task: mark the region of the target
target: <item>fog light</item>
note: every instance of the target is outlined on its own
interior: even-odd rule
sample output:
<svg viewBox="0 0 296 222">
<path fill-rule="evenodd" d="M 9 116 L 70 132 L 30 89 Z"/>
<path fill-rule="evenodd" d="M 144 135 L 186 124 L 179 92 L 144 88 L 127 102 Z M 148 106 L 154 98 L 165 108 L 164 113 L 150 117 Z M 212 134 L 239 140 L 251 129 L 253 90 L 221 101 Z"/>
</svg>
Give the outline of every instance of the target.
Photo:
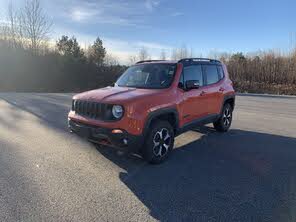
<svg viewBox="0 0 296 222">
<path fill-rule="evenodd" d="M 114 134 L 122 134 L 124 132 L 122 130 L 118 129 L 113 129 L 112 132 Z"/>
</svg>

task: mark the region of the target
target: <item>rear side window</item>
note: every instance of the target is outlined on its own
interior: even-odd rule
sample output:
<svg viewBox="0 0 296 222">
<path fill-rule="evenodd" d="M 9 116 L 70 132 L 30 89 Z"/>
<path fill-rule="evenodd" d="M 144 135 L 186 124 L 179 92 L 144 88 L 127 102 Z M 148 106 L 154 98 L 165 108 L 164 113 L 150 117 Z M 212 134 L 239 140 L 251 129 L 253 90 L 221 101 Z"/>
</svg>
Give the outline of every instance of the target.
<svg viewBox="0 0 296 222">
<path fill-rule="evenodd" d="M 198 80 L 201 87 L 203 84 L 203 78 L 202 69 L 201 65 L 191 65 L 193 66 L 188 66 L 184 67 L 183 71 L 184 79 L 184 83 L 188 80 Z"/>
<path fill-rule="evenodd" d="M 207 84 L 208 85 L 216 83 L 220 80 L 218 73 L 218 70 L 216 65 L 204 65 L 204 69 L 206 74 Z"/>
</svg>

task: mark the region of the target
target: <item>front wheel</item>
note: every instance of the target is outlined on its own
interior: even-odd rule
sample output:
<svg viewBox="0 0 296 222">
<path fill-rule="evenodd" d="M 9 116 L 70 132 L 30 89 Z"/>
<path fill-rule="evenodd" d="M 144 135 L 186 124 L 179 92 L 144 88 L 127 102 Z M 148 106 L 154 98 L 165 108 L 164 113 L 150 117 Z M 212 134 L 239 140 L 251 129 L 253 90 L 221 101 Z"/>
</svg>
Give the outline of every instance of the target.
<svg viewBox="0 0 296 222">
<path fill-rule="evenodd" d="M 172 127 L 168 122 L 164 121 L 158 121 L 153 123 L 150 129 L 151 129 L 146 138 L 145 139 L 145 145 L 143 151 L 143 155 L 144 159 L 150 163 L 154 164 L 158 164 L 166 160 L 168 157 L 173 148 L 174 144 L 174 131 Z"/>
<path fill-rule="evenodd" d="M 228 131 L 231 125 L 232 121 L 232 114 L 233 110 L 231 105 L 228 103 L 226 103 L 223 108 L 222 113 L 219 119 L 213 123 L 215 129 L 220 132 L 224 132 Z"/>
</svg>

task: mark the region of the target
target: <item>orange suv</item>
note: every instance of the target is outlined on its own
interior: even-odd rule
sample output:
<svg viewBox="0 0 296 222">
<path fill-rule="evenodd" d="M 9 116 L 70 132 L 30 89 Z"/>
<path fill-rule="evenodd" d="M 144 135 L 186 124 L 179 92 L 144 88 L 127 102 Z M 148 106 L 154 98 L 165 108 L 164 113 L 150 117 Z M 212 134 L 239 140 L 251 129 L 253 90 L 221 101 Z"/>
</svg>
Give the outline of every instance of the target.
<svg viewBox="0 0 296 222">
<path fill-rule="evenodd" d="M 235 103 L 235 93 L 225 65 L 217 60 L 198 58 L 190 58 L 177 61 L 169 61 L 153 60 L 141 61 L 127 69 L 112 87 L 108 87 L 85 92 L 74 96 L 71 110 L 68 116 L 68 123 L 70 131 L 82 136 L 95 143 L 113 146 L 131 151 L 139 151 L 146 160 L 151 163 L 159 163 L 167 159 L 174 145 L 174 137 L 201 124 L 213 123 L 216 130 L 220 132 L 226 132 L 230 127 L 232 120 L 232 114 Z"/>
</svg>

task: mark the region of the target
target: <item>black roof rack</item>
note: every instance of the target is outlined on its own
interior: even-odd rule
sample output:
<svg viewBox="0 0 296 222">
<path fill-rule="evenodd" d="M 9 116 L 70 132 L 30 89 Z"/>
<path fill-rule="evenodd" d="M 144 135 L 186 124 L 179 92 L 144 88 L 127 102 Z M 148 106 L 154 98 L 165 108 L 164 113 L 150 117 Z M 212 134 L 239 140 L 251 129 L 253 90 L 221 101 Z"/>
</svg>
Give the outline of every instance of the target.
<svg viewBox="0 0 296 222">
<path fill-rule="evenodd" d="M 180 60 L 179 59 L 178 63 L 187 62 L 192 62 L 190 63 L 195 62 L 203 62 L 218 63 L 222 63 L 218 60 L 206 58 L 185 58 Z"/>
<path fill-rule="evenodd" d="M 143 60 L 138 62 L 135 64 L 139 64 L 147 62 L 157 62 L 166 61 L 164 60 Z"/>
</svg>

